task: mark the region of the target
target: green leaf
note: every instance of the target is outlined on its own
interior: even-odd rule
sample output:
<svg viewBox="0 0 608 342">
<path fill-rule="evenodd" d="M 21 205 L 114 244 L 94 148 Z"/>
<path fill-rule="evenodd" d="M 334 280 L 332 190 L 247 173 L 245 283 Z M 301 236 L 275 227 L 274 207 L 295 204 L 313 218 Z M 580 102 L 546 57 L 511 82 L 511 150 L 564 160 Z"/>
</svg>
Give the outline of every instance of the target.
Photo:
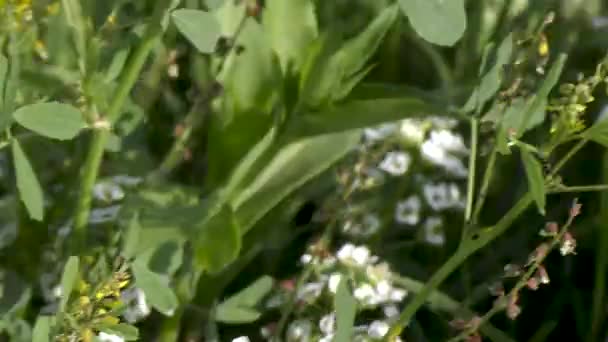
<svg viewBox="0 0 608 342">
<path fill-rule="evenodd" d="M 139 339 L 139 333 L 138 329 L 134 326 L 128 324 L 120 323 L 113 325 L 107 325 L 103 324 L 95 327 L 99 330 L 109 334 L 117 335 L 121 337 L 127 341 L 135 341 Z"/>
<path fill-rule="evenodd" d="M 277 152 L 273 153 L 264 167 L 260 168 L 257 174 L 247 186 L 230 197 L 230 202 L 234 210 L 241 230 L 241 234 L 245 234 L 255 223 L 287 196 L 313 178 L 328 168 L 350 151 L 359 142 L 360 131 L 350 131 L 342 133 L 330 134 L 300 140 L 279 148 Z"/>
<path fill-rule="evenodd" d="M 48 316 L 38 316 L 35 323 L 32 334 L 32 342 L 49 342 L 50 340 L 51 325 L 52 321 L 52 317 Z"/>
<path fill-rule="evenodd" d="M 480 85 L 475 90 L 467 102 L 464 107 L 465 110 L 470 111 L 477 108 L 481 108 L 499 89 L 501 85 L 503 73 L 503 66 L 509 63 L 512 54 L 513 44 L 513 37 L 511 33 L 503 40 L 496 53 L 495 61 L 491 68 L 483 76 Z"/>
<path fill-rule="evenodd" d="M 430 42 L 438 45 L 451 46 L 455 44 L 463 35 L 467 25 L 464 0 L 399 0 L 400 7 L 409 20 L 413 28 L 421 37 Z"/>
<path fill-rule="evenodd" d="M 144 260 L 136 259 L 131 265 L 132 270 L 135 278 L 135 285 L 142 290 L 151 306 L 166 315 L 170 315 L 179 305 L 178 300 L 175 294 L 168 284 L 169 279 L 164 277 L 149 270 Z"/>
<path fill-rule="evenodd" d="M 582 134 L 584 138 L 591 140 L 608 148 L 608 120 L 604 118 L 599 120 L 586 130 Z"/>
<path fill-rule="evenodd" d="M 218 305 L 216 313 L 216 320 L 225 323 L 239 324 L 250 323 L 258 319 L 261 313 L 253 308 L 271 291 L 273 284 L 273 279 L 268 276 L 263 276 L 249 286 Z"/>
<path fill-rule="evenodd" d="M 366 100 L 352 100 L 345 103 L 333 106 L 318 112 L 308 112 L 296 117 L 294 117 L 288 128 L 289 135 L 295 138 L 315 136 L 330 133 L 348 131 L 368 127 L 387 122 L 395 121 L 411 117 L 420 117 L 440 111 L 441 107 L 429 103 L 414 97 L 404 97 L 402 98 L 393 98 Z"/>
<path fill-rule="evenodd" d="M 348 282 L 346 277 L 343 274 L 337 289 L 336 295 L 334 298 L 334 308 L 336 312 L 336 334 L 332 342 L 347 342 L 352 341 L 352 337 L 354 328 L 354 323 L 356 312 L 356 300 L 352 295 L 348 286 Z"/>
<path fill-rule="evenodd" d="M 201 53 L 208 54 L 213 53 L 217 42 L 221 35 L 220 26 L 215 16 L 211 13 L 199 10 L 185 9 L 174 10 L 172 14 L 172 18 L 177 28 Z"/>
<path fill-rule="evenodd" d="M 69 105 L 55 102 L 48 102 L 23 106 L 15 111 L 13 114 L 14 119 L 20 124 L 26 128 L 39 134 L 47 137 L 62 140 L 68 140 L 74 138 L 82 129 L 86 127 L 86 122 L 83 120 L 81 112 L 77 109 Z"/>
<path fill-rule="evenodd" d="M 531 192 L 535 201 L 540 214 L 545 216 L 546 191 L 542 165 L 525 147 L 520 149 L 522 161 L 525 169 L 528 182 L 529 189 Z"/>
<path fill-rule="evenodd" d="M 72 291 L 75 283 L 78 278 L 79 270 L 79 258 L 76 256 L 70 256 L 64 268 L 61 280 L 61 300 L 59 306 L 59 311 L 64 312 L 69 298 Z"/>
<path fill-rule="evenodd" d="M 263 26 L 272 47 L 277 54 L 284 73 L 286 72 L 289 64 L 298 70 L 306 50 L 318 34 L 317 25 L 314 6 L 312 0 L 267 0 L 264 6 L 263 17 Z"/>
<path fill-rule="evenodd" d="M 14 139 L 12 142 L 12 151 L 16 176 L 16 182 L 20 197 L 26 208 L 30 217 L 35 220 L 42 221 L 44 216 L 44 200 L 41 186 L 33 169 L 18 140 Z"/>
<path fill-rule="evenodd" d="M 0 109 L 3 108 L 4 104 L 4 96 L 3 96 L 7 80 L 8 72 L 8 59 L 4 56 L 5 55 L 0 53 Z"/>
<path fill-rule="evenodd" d="M 197 263 L 204 269 L 210 273 L 216 273 L 222 270 L 236 259 L 239 253 L 241 246 L 241 233 L 234 216 L 233 212 L 229 206 L 223 204 L 223 207 L 208 219 L 204 221 L 200 228 L 197 229 L 196 252 Z"/>
</svg>

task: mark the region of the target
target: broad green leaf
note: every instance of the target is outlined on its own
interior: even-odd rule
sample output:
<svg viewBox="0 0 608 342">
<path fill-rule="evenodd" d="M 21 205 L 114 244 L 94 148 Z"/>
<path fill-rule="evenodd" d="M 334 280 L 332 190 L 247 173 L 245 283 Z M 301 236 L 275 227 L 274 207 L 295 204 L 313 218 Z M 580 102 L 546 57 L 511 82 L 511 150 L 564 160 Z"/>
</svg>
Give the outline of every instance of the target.
<svg viewBox="0 0 608 342">
<path fill-rule="evenodd" d="M 277 54 L 284 73 L 288 70 L 289 63 L 298 70 L 306 50 L 318 34 L 314 5 L 312 0 L 268 0 L 265 4 L 263 14 L 263 26 L 272 47 Z"/>
<path fill-rule="evenodd" d="M 61 298 L 59 306 L 59 311 L 61 312 L 65 311 L 66 305 L 73 289 L 74 285 L 78 278 L 79 272 L 79 258 L 76 256 L 72 256 L 68 258 L 68 259 L 64 268 L 61 280 Z"/>
<path fill-rule="evenodd" d="M 499 89 L 501 85 L 503 73 L 503 68 L 510 60 L 512 54 L 513 44 L 513 37 L 510 33 L 502 42 L 497 51 L 494 63 L 490 69 L 482 77 L 480 85 L 475 90 L 465 105 L 464 109 L 470 111 L 483 106 Z"/>
<path fill-rule="evenodd" d="M 214 52 L 216 44 L 221 35 L 220 26 L 215 16 L 211 13 L 199 10 L 185 9 L 174 10 L 172 14 L 172 18 L 177 28 L 201 53 L 209 54 Z"/>
<path fill-rule="evenodd" d="M 263 276 L 246 288 L 218 305 L 215 319 L 221 322 L 237 324 L 249 323 L 258 319 L 261 314 L 259 311 L 255 310 L 255 306 L 261 301 L 263 297 L 269 293 L 273 285 L 273 279 L 268 276 Z"/>
<path fill-rule="evenodd" d="M 608 147 L 608 120 L 604 118 L 598 121 L 582 133 L 585 138 L 593 141 L 606 147 Z"/>
<path fill-rule="evenodd" d="M 336 312 L 336 334 L 332 342 L 347 342 L 352 341 L 352 338 L 354 330 L 354 322 L 356 313 L 357 303 L 350 291 L 348 284 L 347 277 L 342 276 L 337 289 L 336 295 L 334 298 L 334 308 Z"/>
<path fill-rule="evenodd" d="M 17 138 L 12 141 L 12 151 L 16 176 L 16 182 L 20 197 L 26 208 L 30 217 L 35 220 L 42 221 L 44 216 L 44 198 L 41 186 L 33 169 Z"/>
<path fill-rule="evenodd" d="M 52 102 L 22 106 L 13 113 L 14 119 L 20 124 L 26 128 L 39 134 L 47 137 L 62 140 L 68 140 L 76 137 L 82 129 L 86 127 L 86 123 L 83 119 L 81 112 L 77 109 L 67 104 Z"/>
<path fill-rule="evenodd" d="M 232 197 L 230 202 L 235 212 L 241 230 L 241 234 L 245 234 L 257 221 L 289 194 L 328 168 L 350 151 L 359 142 L 360 131 L 351 131 L 342 133 L 330 134 L 300 140 L 289 144 L 279 149 L 271 158 L 265 166 L 261 168 L 251 183 Z"/>
<path fill-rule="evenodd" d="M 414 97 L 410 98 L 405 97 L 403 98 L 393 98 L 366 100 L 352 100 L 345 103 L 333 106 L 318 112 L 308 112 L 293 118 L 288 128 L 289 136 L 296 138 L 314 136 L 330 133 L 346 131 L 368 127 L 387 122 L 395 121 L 412 117 L 419 117 L 438 112 L 442 108 Z"/>
<path fill-rule="evenodd" d="M 229 206 L 224 205 L 220 210 L 203 222 L 201 226 L 197 228 L 197 235 L 195 245 L 197 261 L 200 267 L 213 274 L 219 272 L 235 260 L 239 253 L 241 246 L 241 233 L 234 216 L 233 212 Z"/>
<path fill-rule="evenodd" d="M 52 317 L 48 316 L 38 316 L 35 323 L 32 334 L 32 342 L 47 342 L 51 341 L 50 337 L 51 327 L 51 323 Z"/>
<path fill-rule="evenodd" d="M 131 265 L 132 270 L 135 278 L 135 283 L 144 293 L 149 304 L 163 314 L 170 315 L 179 305 L 178 300 L 175 294 L 168 284 L 169 279 L 153 272 L 149 269 L 143 260 L 136 259 Z"/>
<path fill-rule="evenodd" d="M 137 341 L 139 338 L 139 333 L 138 329 L 134 326 L 128 324 L 122 323 L 111 325 L 102 324 L 95 327 L 100 331 L 110 334 L 116 335 L 121 337 L 127 341 Z"/>
<path fill-rule="evenodd" d="M 545 216 L 546 191 L 542 165 L 526 148 L 521 148 L 521 157 L 526 173 L 529 189 L 533 196 L 540 214 Z"/>
<path fill-rule="evenodd" d="M 452 46 L 463 36 L 467 23 L 465 9 L 465 0 L 399 0 L 400 7 L 409 20 L 413 28 L 421 37 L 430 42 L 438 45 L 447 46 Z"/>
</svg>

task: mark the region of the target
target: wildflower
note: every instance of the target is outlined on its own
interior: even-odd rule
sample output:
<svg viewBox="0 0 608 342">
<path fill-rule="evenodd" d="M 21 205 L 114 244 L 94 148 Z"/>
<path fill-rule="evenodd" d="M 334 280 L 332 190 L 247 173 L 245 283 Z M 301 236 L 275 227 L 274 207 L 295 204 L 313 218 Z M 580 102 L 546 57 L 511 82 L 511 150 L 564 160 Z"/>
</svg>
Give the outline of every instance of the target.
<svg viewBox="0 0 608 342">
<path fill-rule="evenodd" d="M 397 306 L 393 305 L 387 305 L 383 307 L 383 312 L 386 317 L 390 319 L 391 318 L 393 318 L 398 317 L 398 316 L 400 312 Z"/>
<path fill-rule="evenodd" d="M 342 277 L 342 275 L 338 273 L 334 273 L 329 277 L 328 284 L 328 288 L 330 292 L 334 294 L 337 292 L 337 288 L 339 284 Z"/>
<path fill-rule="evenodd" d="M 419 197 L 414 195 L 407 198 L 407 199 L 398 202 L 396 207 L 395 214 L 395 222 L 402 224 L 414 225 L 418 224 L 420 217 L 421 201 Z"/>
<path fill-rule="evenodd" d="M 310 263 L 314 260 L 313 259 L 312 255 L 305 253 L 300 258 L 300 263 L 304 264 L 305 265 Z"/>
<path fill-rule="evenodd" d="M 246 336 L 241 336 L 239 337 L 238 337 L 232 340 L 232 342 L 250 342 L 250 339 Z"/>
<path fill-rule="evenodd" d="M 355 247 L 353 244 L 347 243 L 338 251 L 337 256 L 338 260 L 344 263 L 354 264 L 360 266 L 364 266 L 369 261 L 370 257 L 370 252 L 368 248 L 364 246 L 359 246 Z"/>
<path fill-rule="evenodd" d="M 506 312 L 508 317 L 513 320 L 521 313 L 521 309 L 518 305 L 517 303 L 518 299 L 518 295 L 519 294 L 515 293 L 509 298 L 509 300 L 507 304 Z"/>
<path fill-rule="evenodd" d="M 421 144 L 424 138 L 424 131 L 420 124 L 417 120 L 409 119 L 404 119 L 400 125 L 400 135 L 410 142 L 417 144 Z"/>
<path fill-rule="evenodd" d="M 425 239 L 429 244 L 436 245 L 443 245 L 445 242 L 445 236 L 443 230 L 440 229 L 443 224 L 443 220 L 439 217 L 430 217 L 425 221 L 424 230 L 425 235 Z"/>
<path fill-rule="evenodd" d="M 427 202 L 432 208 L 433 210 L 438 211 L 450 208 L 464 208 L 464 201 L 457 185 L 453 183 L 450 184 L 446 183 L 430 184 L 426 184 L 423 189 L 424 196 Z"/>
<path fill-rule="evenodd" d="M 551 237 L 557 235 L 559 228 L 558 224 L 555 222 L 548 222 L 543 230 L 540 231 L 540 235 L 544 237 Z"/>
<path fill-rule="evenodd" d="M 569 232 L 566 232 L 563 237 L 561 242 L 560 251 L 561 255 L 564 256 L 571 254 L 576 254 L 575 251 L 576 245 L 576 241 Z"/>
<path fill-rule="evenodd" d="M 537 276 L 542 284 L 548 284 L 550 281 L 548 274 L 544 266 L 540 265 L 539 266 L 537 272 Z"/>
<path fill-rule="evenodd" d="M 404 152 L 388 152 L 385 157 L 382 161 L 379 166 L 380 169 L 394 176 L 399 176 L 404 174 L 408 170 L 411 163 L 411 159 L 410 155 Z"/>
<path fill-rule="evenodd" d="M 537 290 L 539 286 L 539 282 L 537 278 L 535 277 L 530 277 L 526 283 L 527 287 L 531 290 Z"/>
<path fill-rule="evenodd" d="M 421 151 L 423 158 L 432 163 L 443 168 L 450 173 L 458 177 L 462 177 L 463 178 L 467 176 L 467 171 L 462 162 L 459 158 L 451 154 L 450 152 L 455 152 L 463 154 L 467 151 L 462 142 L 462 138 L 454 135 L 447 131 L 440 131 L 438 132 L 431 132 L 430 139 L 424 142 L 421 147 Z"/>
<path fill-rule="evenodd" d="M 97 336 L 100 341 L 107 342 L 122 342 L 126 341 L 120 336 L 103 332 L 100 332 L 98 336 Z"/>
<path fill-rule="evenodd" d="M 319 327 L 322 333 L 326 335 L 333 334 L 335 330 L 336 322 L 336 320 L 335 313 L 331 313 L 322 317 L 319 323 Z"/>
<path fill-rule="evenodd" d="M 126 310 L 122 314 L 126 321 L 130 323 L 134 323 L 148 316 L 151 312 L 151 310 L 147 303 L 145 294 L 141 289 L 137 288 L 131 288 L 133 289 L 126 290 L 121 293 L 121 299 L 127 306 Z"/>
<path fill-rule="evenodd" d="M 312 329 L 312 324 L 309 320 L 299 319 L 301 320 L 296 320 L 291 323 L 288 328 L 287 333 L 287 340 L 295 342 L 298 341 L 304 342 L 309 341 Z"/>
<path fill-rule="evenodd" d="M 580 215 L 582 205 L 579 203 L 575 202 L 571 208 L 570 211 L 570 215 L 571 217 L 575 217 L 579 215 Z"/>
<path fill-rule="evenodd" d="M 371 323 L 368 329 L 368 335 L 372 338 L 376 339 L 380 339 L 382 338 L 388 333 L 389 329 L 389 325 L 385 322 L 376 320 Z"/>
<path fill-rule="evenodd" d="M 367 305 L 373 305 L 378 304 L 379 300 L 377 298 L 376 292 L 374 288 L 368 283 L 364 283 L 358 287 L 354 290 L 353 295 L 356 299 L 363 303 Z"/>
<path fill-rule="evenodd" d="M 94 185 L 93 190 L 93 195 L 95 199 L 106 202 L 112 202 L 122 200 L 125 196 L 123 189 L 118 185 L 112 183 L 106 182 L 102 182 Z"/>
<path fill-rule="evenodd" d="M 387 263 L 384 262 L 376 265 L 368 265 L 366 268 L 366 274 L 369 279 L 374 282 L 379 282 L 390 277 L 390 271 L 389 267 Z"/>
<path fill-rule="evenodd" d="M 302 301 L 311 302 L 317 299 L 320 295 L 324 286 L 323 282 L 312 282 L 306 284 L 299 289 L 297 293 L 297 299 Z"/>
</svg>

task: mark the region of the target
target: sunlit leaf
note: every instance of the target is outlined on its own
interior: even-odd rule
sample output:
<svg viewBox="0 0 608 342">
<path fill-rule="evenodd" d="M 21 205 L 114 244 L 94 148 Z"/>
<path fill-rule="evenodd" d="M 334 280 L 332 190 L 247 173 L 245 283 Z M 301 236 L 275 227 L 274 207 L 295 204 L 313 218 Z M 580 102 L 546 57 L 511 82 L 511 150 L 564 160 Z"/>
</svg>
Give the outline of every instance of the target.
<svg viewBox="0 0 608 342">
<path fill-rule="evenodd" d="M 14 119 L 20 124 L 26 128 L 46 137 L 62 140 L 66 140 L 74 138 L 82 129 L 86 127 L 86 123 L 83 119 L 81 112 L 77 109 L 67 104 L 55 102 L 48 102 L 23 106 L 15 111 L 13 114 Z"/>
<path fill-rule="evenodd" d="M 75 283 L 78 278 L 79 270 L 79 258 L 76 256 L 71 256 L 66 263 L 63 272 L 61 280 L 61 298 L 59 308 L 60 312 L 64 311 L 69 298 L 72 291 Z"/>
<path fill-rule="evenodd" d="M 18 140 L 14 139 L 12 143 L 12 151 L 16 176 L 17 187 L 20 197 L 26 208 L 30 217 L 35 220 L 42 221 L 44 216 L 44 198 L 41 186 L 35 173 L 31 165 Z"/>
<path fill-rule="evenodd" d="M 267 276 L 263 276 L 246 288 L 219 304 L 216 310 L 216 320 L 226 323 L 238 324 L 254 322 L 261 314 L 255 307 L 270 291 L 273 285 L 273 281 L 271 277 Z"/>
<path fill-rule="evenodd" d="M 48 316 L 39 316 L 36 320 L 33 330 L 32 335 L 32 342 L 47 342 L 51 341 L 50 337 L 51 327 L 51 323 L 52 317 Z"/>
<path fill-rule="evenodd" d="M 336 312 L 336 334 L 333 340 L 335 342 L 348 342 L 352 340 L 354 329 L 354 323 L 356 312 L 356 300 L 351 293 L 350 289 L 349 289 L 347 277 L 342 276 L 337 289 L 336 295 L 334 298 L 334 308 Z"/>
<path fill-rule="evenodd" d="M 408 18 L 413 28 L 421 37 L 430 42 L 438 45 L 451 46 L 455 44 L 463 35 L 467 24 L 464 0 L 399 0 L 400 7 Z"/>
<path fill-rule="evenodd" d="M 145 293 L 146 299 L 150 304 L 153 307 L 165 315 L 171 315 L 174 310 L 178 307 L 179 303 L 174 291 L 169 287 L 168 278 L 155 273 L 148 269 L 147 265 L 141 260 L 135 260 L 131 265 L 132 270 L 135 278 L 135 285 Z"/>
<path fill-rule="evenodd" d="M 202 53 L 208 54 L 214 52 L 217 42 L 220 37 L 221 33 L 219 24 L 215 16 L 211 13 L 199 10 L 187 9 L 180 9 L 174 11 L 172 14 L 173 21 L 180 32 Z"/>
<path fill-rule="evenodd" d="M 213 215 L 203 222 L 197 230 L 197 239 L 195 243 L 197 261 L 202 268 L 211 273 L 216 273 L 220 271 L 236 259 L 241 247 L 241 234 L 233 213 L 229 206 L 224 206 Z"/>
</svg>

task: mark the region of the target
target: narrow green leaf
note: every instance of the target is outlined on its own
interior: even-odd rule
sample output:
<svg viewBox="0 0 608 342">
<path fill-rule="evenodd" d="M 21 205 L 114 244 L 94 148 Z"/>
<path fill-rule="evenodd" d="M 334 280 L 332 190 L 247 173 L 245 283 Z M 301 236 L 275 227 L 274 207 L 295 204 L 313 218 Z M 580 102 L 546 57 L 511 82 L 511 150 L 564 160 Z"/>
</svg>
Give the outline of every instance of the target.
<svg viewBox="0 0 608 342">
<path fill-rule="evenodd" d="M 4 96 L 3 96 L 7 80 L 8 74 L 8 59 L 4 56 L 5 55 L 0 53 L 0 105 L 0 109 L 3 108 L 4 104 Z"/>
<path fill-rule="evenodd" d="M 16 176 L 17 187 L 20 195 L 20 197 L 26 208 L 30 217 L 35 220 L 42 221 L 44 216 L 44 199 L 41 186 L 33 169 L 17 138 L 12 141 L 12 151 Z"/>
<path fill-rule="evenodd" d="M 62 140 L 68 140 L 74 138 L 82 129 L 86 127 L 86 123 L 83 119 L 81 112 L 77 109 L 67 104 L 55 102 L 48 102 L 23 106 L 15 111 L 13 114 L 14 119 L 20 124 L 26 128 L 39 134 L 50 138 Z"/>
<path fill-rule="evenodd" d="M 150 304 L 153 307 L 163 314 L 170 315 L 179 305 L 178 300 L 175 294 L 168 284 L 169 279 L 150 271 L 144 261 L 137 259 L 131 264 L 131 266 L 135 279 L 136 286 L 142 290 Z"/>
<path fill-rule="evenodd" d="M 409 98 L 404 97 L 402 98 L 392 98 L 365 100 L 354 100 L 341 104 L 333 106 L 319 112 L 308 112 L 294 118 L 288 129 L 289 135 L 295 138 L 315 136 L 330 133 L 348 131 L 368 127 L 387 122 L 395 121 L 412 117 L 419 117 L 438 112 L 442 108 L 414 97 Z"/>
<path fill-rule="evenodd" d="M 32 342 L 50 342 L 51 321 L 52 317 L 48 316 L 38 316 L 35 323 L 32 334 Z"/>
<path fill-rule="evenodd" d="M 122 254 L 124 258 L 128 260 L 135 257 L 137 251 L 138 241 L 140 237 L 141 227 L 139 220 L 139 213 L 135 212 L 132 217 L 128 225 L 122 242 L 123 242 Z"/>
<path fill-rule="evenodd" d="M 241 246 L 241 233 L 234 216 L 234 213 L 228 205 L 224 205 L 222 209 L 203 223 L 201 227 L 197 229 L 196 252 L 197 261 L 201 267 L 210 273 L 216 273 L 222 270 L 236 259 L 239 253 Z"/>
<path fill-rule="evenodd" d="M 332 342 L 347 342 L 352 341 L 352 337 L 354 329 L 354 322 L 356 314 L 356 301 L 350 291 L 348 284 L 347 277 L 342 276 L 338 286 L 336 295 L 334 298 L 334 308 L 336 312 L 336 334 Z"/>
<path fill-rule="evenodd" d="M 139 339 L 139 332 L 137 327 L 128 324 L 120 323 L 119 324 L 109 325 L 101 325 L 95 328 L 106 333 L 116 335 L 121 337 L 127 341 L 135 341 Z"/>
<path fill-rule="evenodd" d="M 413 28 L 421 37 L 430 42 L 438 45 L 451 46 L 455 44 L 463 35 L 467 25 L 464 0 L 399 0 L 400 7 L 409 20 Z"/>
<path fill-rule="evenodd" d="M 520 148 L 521 156 L 526 173 L 529 189 L 531 192 L 535 201 L 540 214 L 545 216 L 546 191 L 542 165 L 529 151 L 524 148 Z"/>
<path fill-rule="evenodd" d="M 273 286 L 274 282 L 272 277 L 266 275 L 259 278 L 253 283 L 247 287 L 236 294 L 232 296 L 226 300 L 220 305 L 235 306 L 245 306 L 252 307 L 258 304 L 271 290 Z"/>
<path fill-rule="evenodd" d="M 289 144 L 279 149 L 257 174 L 249 185 L 229 200 L 234 209 L 241 230 L 241 234 L 245 234 L 255 223 L 289 194 L 328 168 L 350 151 L 358 143 L 360 136 L 360 131 L 349 131 L 349 132 L 330 134 L 300 140 Z"/>
<path fill-rule="evenodd" d="M 208 54 L 213 53 L 217 42 L 221 35 L 220 26 L 215 16 L 211 13 L 199 10 L 185 9 L 174 10 L 172 14 L 172 18 L 177 28 L 201 53 Z"/>
<path fill-rule="evenodd" d="M 220 305 L 217 309 L 215 316 L 216 321 L 228 324 L 242 324 L 251 323 L 257 320 L 261 316 L 261 312 L 255 309 L 249 307 L 229 306 L 224 306 Z"/>
<path fill-rule="evenodd" d="M 263 14 L 263 26 L 268 35 L 272 47 L 279 57 L 280 63 L 285 74 L 289 63 L 297 70 L 302 62 L 306 50 L 318 34 L 316 18 L 314 6 L 312 0 L 268 0 L 265 4 Z"/>
<path fill-rule="evenodd" d="M 76 256 L 71 256 L 68 260 L 64 268 L 61 280 L 61 300 L 59 306 L 59 311 L 61 312 L 65 311 L 66 305 L 73 289 L 75 283 L 78 278 L 79 270 L 79 258 Z"/>
</svg>

